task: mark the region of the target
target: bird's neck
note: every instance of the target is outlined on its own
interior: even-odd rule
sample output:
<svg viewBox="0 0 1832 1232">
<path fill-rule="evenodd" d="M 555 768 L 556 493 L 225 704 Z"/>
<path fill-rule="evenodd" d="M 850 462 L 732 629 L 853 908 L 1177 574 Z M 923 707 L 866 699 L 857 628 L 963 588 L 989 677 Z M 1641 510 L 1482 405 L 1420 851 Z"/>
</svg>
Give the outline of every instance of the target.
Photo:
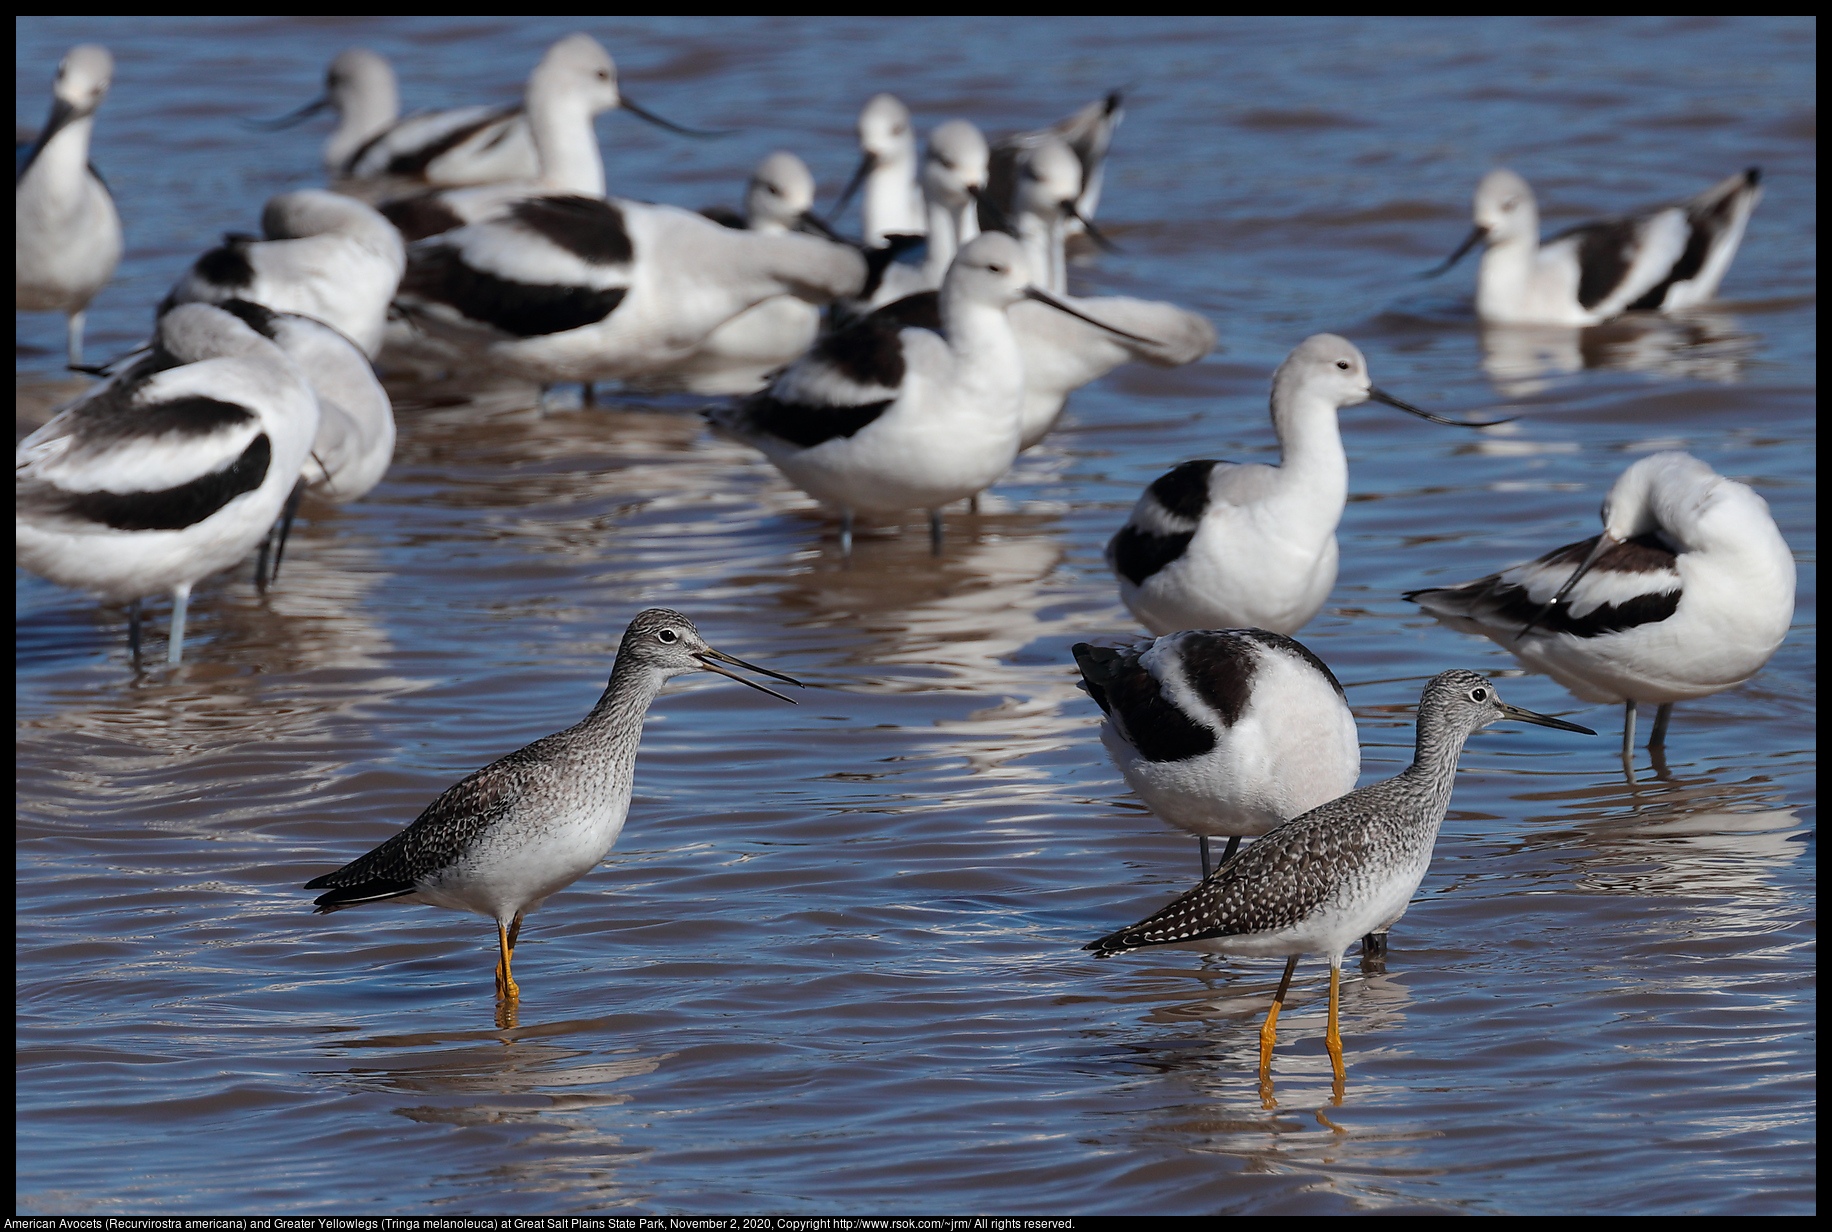
<svg viewBox="0 0 1832 1232">
<path fill-rule="evenodd" d="M 591 760 L 619 782 L 627 784 L 631 781 L 634 763 L 646 713 L 666 682 L 666 674 L 635 662 L 629 654 L 618 654 L 607 687 L 590 713 L 576 728 Z"/>
<path fill-rule="evenodd" d="M 1465 737 L 1449 729 L 1439 716 L 1422 712 L 1418 720 L 1414 761 L 1398 778 L 1405 781 L 1409 789 L 1407 794 L 1415 799 L 1422 794 L 1428 804 L 1424 815 L 1434 819 L 1433 827 L 1440 823 L 1447 809 L 1454 783 L 1455 772 Z"/>
<path fill-rule="evenodd" d="M 394 124 L 399 114 L 398 96 L 391 84 L 387 89 L 365 90 L 350 98 L 346 98 L 340 112 L 340 123 L 325 143 L 324 158 L 328 167 L 339 168 L 361 147 Z"/>
<path fill-rule="evenodd" d="M 541 171 L 542 181 L 561 191 L 602 198 L 605 193 L 605 172 L 593 125 L 593 115 L 586 105 L 578 99 L 557 96 L 531 87 L 527 104 L 527 116 Z"/>
<path fill-rule="evenodd" d="M 1278 468 L 1281 487 L 1302 492 L 1306 509 L 1320 514 L 1329 513 L 1329 528 L 1332 533 L 1347 499 L 1347 460 L 1340 433 L 1337 407 L 1327 399 L 1307 394 L 1298 394 L 1289 406 L 1277 409 L 1273 416 L 1275 431 L 1281 447 L 1281 460 Z"/>
<path fill-rule="evenodd" d="M 58 200 L 76 201 L 83 192 L 94 116 L 90 115 L 70 122 L 54 134 L 33 160 L 29 177 L 38 182 L 41 192 Z"/>
<path fill-rule="evenodd" d="M 1538 225 L 1536 215 L 1518 221 L 1514 229 L 1505 237 L 1487 244 L 1480 259 L 1477 292 L 1478 315 L 1488 319 L 1504 320 L 1517 316 L 1530 290 L 1539 256 Z"/>
<path fill-rule="evenodd" d="M 927 248 L 923 270 L 931 285 L 938 285 L 961 246 L 979 235 L 977 213 L 972 199 L 968 198 L 962 206 L 956 207 L 934 200 L 927 200 Z"/>
<path fill-rule="evenodd" d="M 914 179 L 914 152 L 889 156 L 879 161 L 867 177 L 862 198 L 862 213 L 866 244 L 875 246 L 883 244 L 886 234 L 919 233 L 923 229 L 922 216 L 918 211 L 921 196 Z"/>
<path fill-rule="evenodd" d="M 1027 210 L 1020 213 L 1016 223 L 1019 240 L 1024 248 L 1034 284 L 1056 295 L 1067 295 L 1064 228 L 1060 217 L 1052 220 Z"/>
</svg>

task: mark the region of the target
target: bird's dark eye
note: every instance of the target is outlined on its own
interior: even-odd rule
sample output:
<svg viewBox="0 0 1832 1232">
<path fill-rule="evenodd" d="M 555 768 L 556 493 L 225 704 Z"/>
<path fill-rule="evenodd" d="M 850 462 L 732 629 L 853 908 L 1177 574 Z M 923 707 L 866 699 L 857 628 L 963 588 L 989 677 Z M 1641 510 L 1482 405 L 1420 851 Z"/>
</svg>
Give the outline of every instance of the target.
<svg viewBox="0 0 1832 1232">
<path fill-rule="evenodd" d="M 1335 365 L 1342 370 L 1347 370 L 1352 366 L 1347 360 L 1338 360 Z"/>
<path fill-rule="evenodd" d="M 662 629 L 658 633 L 659 640 L 667 644 L 672 644 L 679 640 L 679 636 L 673 629 Z"/>
<path fill-rule="evenodd" d="M 604 80 L 609 80 L 611 75 L 609 71 L 604 69 L 597 70 L 597 79 Z"/>
<path fill-rule="evenodd" d="M 1007 267 L 993 262 L 986 267 L 989 271 L 999 275 L 1007 272 Z"/>
<path fill-rule="evenodd" d="M 1471 699 L 1477 702 L 1487 701 L 1488 693 L 1486 689 L 1479 687 L 1472 690 L 1470 694 Z"/>
</svg>

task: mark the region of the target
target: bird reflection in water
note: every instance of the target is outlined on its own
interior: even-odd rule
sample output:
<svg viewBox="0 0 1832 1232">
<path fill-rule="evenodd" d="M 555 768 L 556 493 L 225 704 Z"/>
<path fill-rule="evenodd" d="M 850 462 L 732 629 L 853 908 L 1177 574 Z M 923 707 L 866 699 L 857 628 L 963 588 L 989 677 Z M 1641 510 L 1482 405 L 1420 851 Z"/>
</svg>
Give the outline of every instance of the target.
<svg viewBox="0 0 1832 1232">
<path fill-rule="evenodd" d="M 1727 384 L 1738 382 L 1759 338 L 1744 330 L 1736 317 L 1725 311 L 1701 308 L 1674 314 L 1632 314 L 1592 327 L 1484 324 L 1480 330 L 1484 370 L 1498 391 L 1509 398 L 1536 395 L 1555 385 L 1557 378 L 1588 370 L 1635 372 L 1653 377 Z"/>
</svg>

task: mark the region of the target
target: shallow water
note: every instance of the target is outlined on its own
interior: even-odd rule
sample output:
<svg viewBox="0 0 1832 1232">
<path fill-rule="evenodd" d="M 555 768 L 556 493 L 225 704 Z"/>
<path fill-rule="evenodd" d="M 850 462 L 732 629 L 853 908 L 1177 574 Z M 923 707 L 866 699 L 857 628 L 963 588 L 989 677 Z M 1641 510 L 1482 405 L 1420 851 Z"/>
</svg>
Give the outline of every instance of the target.
<svg viewBox="0 0 1832 1232">
<path fill-rule="evenodd" d="M 1193 368 L 1122 370 L 1076 395 L 1066 429 L 1024 458 L 977 518 L 954 514 L 940 560 L 917 525 L 868 533 L 843 571 L 830 521 L 758 459 L 671 406 L 534 411 L 524 392 L 396 388 L 401 440 L 391 476 L 362 504 L 308 509 L 276 591 L 257 597 L 245 568 L 199 587 L 184 666 L 130 673 L 121 611 L 18 575 L 17 1199 L 21 1211 L 704 1212 L 1809 1212 L 1814 1206 L 1815 26 L 1778 20 L 816 22 L 595 20 L 634 97 L 677 122 L 743 133 L 695 143 L 614 114 L 599 120 L 614 192 L 692 206 L 736 200 L 752 164 L 776 146 L 800 151 L 832 196 L 851 167 L 854 109 L 875 89 L 898 91 L 924 127 L 960 113 L 993 130 L 1047 123 L 1114 85 L 1133 84 L 1099 213 L 1121 250 L 1076 266 L 1074 290 L 1172 299 L 1211 317 L 1223 346 Z M 1676 710 L 1665 764 L 1621 768 L 1616 708 L 1581 704 L 1542 676 L 1504 679 L 1509 702 L 1591 724 L 1599 739 L 1507 726 L 1472 741 L 1432 866 L 1381 967 L 1344 967 L 1345 1096 L 1334 1102 L 1321 1038 L 1326 967 L 1302 963 L 1274 1057 L 1275 1107 L 1258 1097 L 1257 1031 L 1280 967 L 1163 950 L 1098 961 L 1078 948 L 1195 883 L 1195 845 L 1141 811 L 1099 749 L 1095 706 L 1073 687 L 1072 642 L 1132 631 L 1099 554 L 1144 484 L 1182 458 L 1268 456 L 1267 377 L 1291 345 L 1325 328 L 1359 343 L 1380 386 L 1431 410 L 1520 416 L 1478 437 L 1368 406 L 1343 413 L 1352 477 L 1337 591 L 1301 637 L 1341 675 L 1363 731 L 1365 783 L 1404 764 L 1420 685 L 1446 666 L 1509 671 L 1505 652 L 1422 619 L 1401 590 L 1475 576 L 1589 534 L 1608 484 L 1638 454 L 1683 447 L 1762 492 L 1801 565 L 1793 634 L 1753 681 Z M 310 98 L 331 54 L 360 41 L 394 59 L 408 106 L 508 99 L 563 21 L 22 19 L 16 114 L 36 124 L 54 60 L 74 41 L 106 41 L 119 65 L 93 155 L 122 203 L 130 253 L 91 313 L 92 359 L 137 342 L 169 281 L 223 230 L 251 230 L 266 195 L 315 182 L 321 127 L 256 137 L 236 125 Z M 651 713 L 629 825 L 608 861 L 533 916 L 518 952 L 519 1025 L 495 1021 L 486 921 L 413 906 L 313 917 L 300 884 L 375 845 L 461 774 L 579 717 L 598 695 L 624 622 L 651 603 L 684 609 L 717 646 L 809 681 L 798 709 L 709 677 L 677 683 Z M 1414 282 L 1463 235 L 1474 181 L 1503 159 L 1535 183 L 1549 227 L 1689 193 L 1755 163 L 1767 190 L 1716 309 L 1575 336 L 1483 337 L 1467 312 L 1471 270 Z M 59 318 L 19 317 L 21 422 L 69 394 Z"/>
</svg>

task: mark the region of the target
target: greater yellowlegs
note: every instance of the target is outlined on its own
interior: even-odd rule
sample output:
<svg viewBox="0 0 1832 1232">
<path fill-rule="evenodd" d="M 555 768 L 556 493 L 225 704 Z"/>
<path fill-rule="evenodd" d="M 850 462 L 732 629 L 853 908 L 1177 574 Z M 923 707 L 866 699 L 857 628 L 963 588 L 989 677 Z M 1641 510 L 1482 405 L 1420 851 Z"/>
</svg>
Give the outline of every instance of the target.
<svg viewBox="0 0 1832 1232">
<path fill-rule="evenodd" d="M 1182 463 L 1151 484 L 1107 547 L 1106 559 L 1118 578 L 1121 598 L 1135 617 L 1155 635 L 1190 629 L 1256 627 L 1290 635 L 1307 623 L 1321 607 L 1336 580 L 1338 554 L 1335 532 L 1346 504 L 1348 470 L 1337 418 L 1339 410 L 1371 399 L 1437 423 L 1473 428 L 1493 425 L 1455 421 L 1426 412 L 1372 386 L 1364 356 L 1352 343 L 1333 334 L 1310 336 L 1290 353 L 1274 375 L 1270 411 L 1283 456 L 1278 466 L 1200 460 Z"/>
<path fill-rule="evenodd" d="M 215 306 L 188 303 L 161 317 L 151 349 L 26 438 L 16 452 L 16 560 L 20 566 L 65 586 L 85 589 L 117 601 L 130 599 L 130 648 L 139 662 L 140 598 L 170 590 L 174 603 L 167 662 L 180 662 L 189 594 L 195 582 L 241 561 L 268 532 L 300 477 L 319 423 L 319 404 L 301 371 L 274 343 L 236 316 Z"/>
<path fill-rule="evenodd" d="M 1018 452 L 1025 371 L 1005 310 L 1028 296 L 1072 315 L 1082 315 L 1031 285 L 1019 242 L 1003 233 L 986 233 L 964 246 L 947 275 L 938 300 L 940 332 L 910 323 L 900 312 L 909 299 L 887 306 L 826 337 L 763 392 L 739 407 L 713 414 L 715 424 L 730 435 L 756 446 L 799 488 L 840 510 L 842 551 L 849 554 L 854 514 L 927 509 L 935 551 L 941 544 L 940 507 L 975 495 L 1002 476 Z"/>
<path fill-rule="evenodd" d="M 1444 272 L 1479 242 L 1486 243 L 1478 274 L 1477 312 L 1486 322 L 1588 326 L 1631 310 L 1679 310 L 1711 299 L 1727 271 L 1760 195 L 1760 170 L 1752 166 L 1688 200 L 1571 228 L 1541 243 L 1535 197 L 1523 177 L 1507 169 L 1492 170 L 1480 183 L 1474 196 L 1474 229 L 1450 258 L 1427 276 Z"/>
<path fill-rule="evenodd" d="M 525 915 L 596 866 L 613 847 L 626 818 L 632 792 L 634 763 L 647 709 L 669 679 L 692 671 L 712 671 L 789 702 L 793 700 L 720 666 L 725 663 L 799 686 L 793 678 L 711 649 L 685 615 L 656 607 L 637 614 L 624 633 L 606 689 L 590 713 L 579 723 L 518 750 L 465 777 L 434 800 L 412 824 L 370 852 L 335 871 L 307 882 L 304 888 L 328 891 L 315 900 L 316 913 L 329 913 L 372 902 L 391 900 L 474 912 L 495 920 L 500 945 L 495 988 L 503 999 L 520 997 L 511 969 L 512 955 Z"/>
<path fill-rule="evenodd" d="M 388 311 L 405 267 L 405 250 L 399 231 L 372 207 L 349 197 L 319 190 L 305 190 L 271 197 L 262 212 L 263 239 L 243 234 L 226 234 L 223 244 L 203 254 L 177 282 L 161 305 L 161 311 L 185 302 L 221 303 L 233 299 L 261 304 L 276 311 L 311 316 L 339 330 L 373 359 L 381 349 Z"/>
<path fill-rule="evenodd" d="M 1659 705 L 1650 747 L 1663 744 L 1672 704 L 1716 693 L 1750 678 L 1770 659 L 1787 634 L 1794 607 L 1795 564 L 1764 500 L 1746 485 L 1723 477 L 1689 454 L 1670 450 L 1637 460 L 1616 480 L 1602 508 L 1603 534 L 1559 548 L 1539 559 L 1463 585 L 1411 591 L 1406 596 L 1453 628 L 1490 637 L 1533 670 L 1545 672 L 1586 702 L 1624 702 L 1623 756 L 1632 753 L 1637 701 Z"/>
<path fill-rule="evenodd" d="M 1148 946 L 1174 946 L 1239 957 L 1286 956 L 1288 961 L 1260 1035 L 1260 1076 L 1268 1081 L 1277 1019 L 1299 956 L 1319 953 L 1330 962 L 1330 995 L 1326 1043 L 1337 1082 L 1346 1078 L 1338 1024 L 1340 966 L 1343 953 L 1356 938 L 1388 928 L 1403 915 L 1428 866 L 1439 828 L 1447 812 L 1459 753 L 1472 732 L 1499 720 L 1517 720 L 1593 735 L 1591 729 L 1501 703 L 1490 680 L 1467 670 L 1450 670 L 1435 677 L 1425 686 L 1418 709 L 1415 761 L 1397 776 L 1351 792 L 1275 827 L 1188 892 L 1144 920 L 1085 946 L 1102 957 Z"/>
<path fill-rule="evenodd" d="M 16 310 L 21 311 L 57 311 L 66 314 L 68 363 L 81 365 L 85 309 L 110 279 L 122 254 L 121 223 L 110 192 L 88 162 L 94 117 L 110 87 L 113 64 L 111 54 L 103 47 L 87 44 L 73 47 L 58 66 L 49 116 L 30 146 L 17 152 L 16 187 Z"/>
</svg>

